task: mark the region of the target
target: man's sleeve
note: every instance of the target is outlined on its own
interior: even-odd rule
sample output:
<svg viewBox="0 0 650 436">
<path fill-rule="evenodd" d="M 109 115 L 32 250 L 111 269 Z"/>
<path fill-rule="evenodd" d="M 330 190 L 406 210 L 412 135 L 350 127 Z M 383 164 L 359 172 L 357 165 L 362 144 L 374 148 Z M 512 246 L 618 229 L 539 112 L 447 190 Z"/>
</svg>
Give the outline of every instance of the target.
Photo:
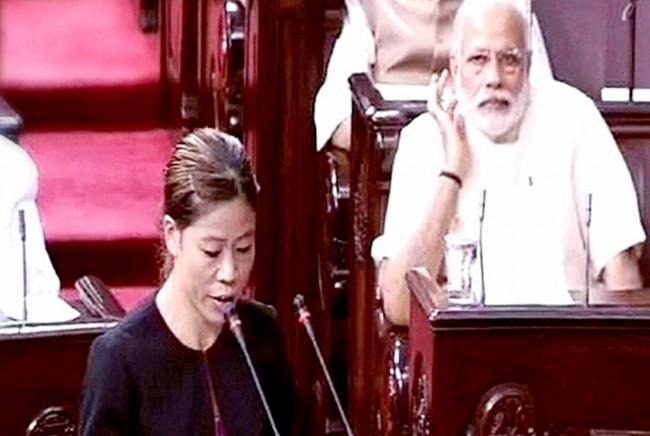
<svg viewBox="0 0 650 436">
<path fill-rule="evenodd" d="M 588 200 L 591 195 L 590 251 L 595 273 L 600 275 L 607 263 L 622 251 L 640 244 L 645 241 L 645 233 L 641 223 L 636 192 L 628 167 L 607 125 L 594 104 L 586 96 L 580 95 L 585 101 L 584 109 L 575 112 L 580 118 L 578 131 L 580 136 L 574 159 L 574 185 L 576 202 L 584 239 L 586 235 Z"/>
<path fill-rule="evenodd" d="M 370 72 L 370 66 L 374 61 L 374 40 L 363 10 L 358 0 L 346 0 L 347 15 L 344 22 L 342 30 L 335 44 L 330 58 L 324 83 L 316 95 L 314 111 L 314 120 L 316 128 L 317 146 L 318 151 L 323 148 L 341 122 L 351 115 L 351 96 L 348 83 L 348 79 L 353 73 Z"/>
<path fill-rule="evenodd" d="M 441 169 L 443 160 L 443 151 L 440 137 L 435 120 L 426 112 L 407 126 L 402 131 L 392 170 L 390 190 L 383 232 L 372 244 L 372 256 L 376 263 L 383 259 L 394 257 L 405 245 L 426 217 L 428 207 L 435 193 L 439 173 Z"/>
<path fill-rule="evenodd" d="M 128 435 L 130 431 L 128 426 L 130 409 L 129 404 L 129 392 L 130 376 L 120 355 L 119 350 L 115 341 L 106 336 L 101 336 L 93 342 L 89 355 L 87 369 L 84 381 L 80 412 L 80 436 L 108 435 Z"/>
</svg>

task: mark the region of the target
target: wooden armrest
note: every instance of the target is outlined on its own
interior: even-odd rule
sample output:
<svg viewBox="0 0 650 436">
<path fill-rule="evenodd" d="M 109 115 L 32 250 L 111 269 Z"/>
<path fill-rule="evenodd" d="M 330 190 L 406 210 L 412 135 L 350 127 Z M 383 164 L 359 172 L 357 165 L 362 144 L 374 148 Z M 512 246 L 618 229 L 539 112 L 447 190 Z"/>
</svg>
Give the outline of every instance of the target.
<svg viewBox="0 0 650 436">
<path fill-rule="evenodd" d="M 87 275 L 78 279 L 75 283 L 75 287 L 79 293 L 82 302 L 92 315 L 103 319 L 120 318 L 124 316 L 126 312 L 119 302 L 115 299 L 110 290 L 97 276 Z"/>
<path fill-rule="evenodd" d="M 0 98 L 0 135 L 5 136 L 15 142 L 18 142 L 18 136 L 22 129 L 23 125 L 22 119 L 18 113 L 13 110 L 6 101 Z"/>
<path fill-rule="evenodd" d="M 589 306 L 650 306 L 650 287 L 645 289 L 625 290 L 618 290 L 614 291 L 606 290 L 590 290 Z M 575 303 L 580 304 L 585 304 L 585 294 L 584 290 L 572 290 L 570 293 Z"/>
</svg>

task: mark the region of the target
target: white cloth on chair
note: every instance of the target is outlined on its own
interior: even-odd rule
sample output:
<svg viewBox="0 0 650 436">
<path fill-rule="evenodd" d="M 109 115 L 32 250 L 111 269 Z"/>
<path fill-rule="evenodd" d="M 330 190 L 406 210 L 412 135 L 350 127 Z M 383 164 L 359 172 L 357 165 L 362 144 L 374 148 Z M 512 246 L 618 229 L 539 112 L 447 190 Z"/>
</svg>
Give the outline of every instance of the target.
<svg viewBox="0 0 650 436">
<path fill-rule="evenodd" d="M 38 172 L 34 163 L 26 151 L 3 136 L 0 136 L 0 312 L 10 318 L 23 320 L 23 296 L 24 292 L 23 273 L 26 266 L 26 278 L 29 321 L 61 321 L 74 318 L 79 314 L 58 298 L 60 282 L 46 250 L 43 232 L 36 203 Z M 19 215 L 20 210 L 24 211 L 25 239 L 25 257 L 23 253 Z"/>
</svg>

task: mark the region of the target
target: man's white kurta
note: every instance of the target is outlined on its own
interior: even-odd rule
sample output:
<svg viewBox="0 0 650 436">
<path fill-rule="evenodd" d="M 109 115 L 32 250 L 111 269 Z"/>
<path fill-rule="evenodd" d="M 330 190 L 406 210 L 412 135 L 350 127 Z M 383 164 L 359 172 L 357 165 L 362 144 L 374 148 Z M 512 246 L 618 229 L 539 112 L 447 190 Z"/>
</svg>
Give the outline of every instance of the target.
<svg viewBox="0 0 650 436">
<path fill-rule="evenodd" d="M 478 239 L 481 197 L 484 189 L 486 196 L 483 236 L 486 300 L 487 304 L 562 304 L 571 302 L 567 289 L 585 289 L 587 212 L 589 194 L 592 198 L 591 245 L 591 287 L 596 287 L 595 281 L 607 263 L 620 252 L 643 242 L 645 237 L 640 218 L 634 185 L 624 160 L 605 122 L 591 100 L 576 89 L 555 80 L 531 86 L 531 99 L 516 143 L 495 144 L 467 122 L 472 162 L 460 192 L 458 208 L 450 230 Z M 394 256 L 423 221 L 436 189 L 444 159 L 444 153 L 437 124 L 429 114 L 422 114 L 403 130 L 393 168 L 390 194 L 383 235 L 373 243 L 373 256 L 377 261 Z M 477 267 L 472 283 L 480 283 Z"/>
</svg>

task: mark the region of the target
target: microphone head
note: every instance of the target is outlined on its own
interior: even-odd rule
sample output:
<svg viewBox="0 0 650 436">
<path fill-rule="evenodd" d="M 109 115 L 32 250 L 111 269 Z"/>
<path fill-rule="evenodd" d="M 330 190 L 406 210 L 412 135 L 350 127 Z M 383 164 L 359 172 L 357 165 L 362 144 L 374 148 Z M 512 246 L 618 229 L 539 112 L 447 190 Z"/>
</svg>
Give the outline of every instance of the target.
<svg viewBox="0 0 650 436">
<path fill-rule="evenodd" d="M 305 301 L 303 295 L 299 293 L 295 296 L 293 300 L 293 304 L 296 310 L 299 311 L 302 309 L 306 309 Z"/>
<path fill-rule="evenodd" d="M 308 322 L 311 315 L 306 306 L 304 298 L 302 294 L 297 294 L 293 300 L 293 304 L 297 312 L 299 322 L 304 323 Z"/>
<path fill-rule="evenodd" d="M 222 310 L 223 314 L 229 325 L 230 330 L 237 334 L 241 326 L 241 321 L 236 311 L 236 300 L 224 301 L 222 305 Z"/>
</svg>

